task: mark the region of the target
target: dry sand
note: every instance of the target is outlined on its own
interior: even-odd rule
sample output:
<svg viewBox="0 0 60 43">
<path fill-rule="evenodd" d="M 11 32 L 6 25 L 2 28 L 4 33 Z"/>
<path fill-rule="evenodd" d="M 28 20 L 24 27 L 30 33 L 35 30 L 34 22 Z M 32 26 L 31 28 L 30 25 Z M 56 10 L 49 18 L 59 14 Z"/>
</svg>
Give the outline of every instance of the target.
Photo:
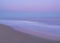
<svg viewBox="0 0 60 43">
<path fill-rule="evenodd" d="M 0 43 L 60 43 L 59 41 L 54 41 L 41 38 L 27 34 L 20 32 L 18 32 L 14 30 L 10 27 L 2 24 L 0 24 Z"/>
</svg>

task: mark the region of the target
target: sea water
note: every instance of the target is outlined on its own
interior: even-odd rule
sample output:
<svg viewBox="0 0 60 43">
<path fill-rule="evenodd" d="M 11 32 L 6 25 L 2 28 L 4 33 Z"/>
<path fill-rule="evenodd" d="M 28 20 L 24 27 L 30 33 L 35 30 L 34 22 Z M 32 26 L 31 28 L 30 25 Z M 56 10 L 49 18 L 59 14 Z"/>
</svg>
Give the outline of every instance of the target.
<svg viewBox="0 0 60 43">
<path fill-rule="evenodd" d="M 58 14 L 57 13 L 46 13 L 44 14 L 44 13 L 25 13 L 25 12 L 0 12 L 0 25 L 2 23 L 2 24 L 6 24 L 13 27 L 19 26 L 18 27 L 22 27 L 23 28 L 24 27 L 25 29 L 27 29 L 27 30 L 31 30 L 36 32 L 44 32 L 49 34 L 54 34 L 54 35 L 60 36 L 60 14 L 58 13 Z M 41 20 L 35 20 L 35 21 L 25 20 L 25 19 L 33 19 L 33 18 L 41 19 Z M 45 17 L 47 20 L 44 19 Z M 43 19 L 41 19 L 42 17 Z M 19 19 L 18 21 L 17 19 Z M 23 21 L 22 21 L 23 18 Z M 50 18 L 52 18 L 50 19 Z M 51 20 L 51 19 L 53 19 Z M 7 20 L 8 19 L 8 20 Z M 42 21 L 41 21 L 42 20 Z M 16 29 L 17 29 L 17 28 Z"/>
</svg>

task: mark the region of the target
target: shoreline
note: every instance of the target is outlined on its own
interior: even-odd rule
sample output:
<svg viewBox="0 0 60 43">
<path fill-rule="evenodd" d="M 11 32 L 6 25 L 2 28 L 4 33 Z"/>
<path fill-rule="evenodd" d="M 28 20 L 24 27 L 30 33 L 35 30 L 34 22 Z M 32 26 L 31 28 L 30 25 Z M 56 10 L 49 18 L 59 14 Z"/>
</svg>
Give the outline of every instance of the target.
<svg viewBox="0 0 60 43">
<path fill-rule="evenodd" d="M 15 31 L 10 27 L 5 25 L 0 24 L 0 43 L 59 43 L 59 41 L 48 40 L 46 39 L 41 38 L 31 35 L 21 32 Z"/>
</svg>

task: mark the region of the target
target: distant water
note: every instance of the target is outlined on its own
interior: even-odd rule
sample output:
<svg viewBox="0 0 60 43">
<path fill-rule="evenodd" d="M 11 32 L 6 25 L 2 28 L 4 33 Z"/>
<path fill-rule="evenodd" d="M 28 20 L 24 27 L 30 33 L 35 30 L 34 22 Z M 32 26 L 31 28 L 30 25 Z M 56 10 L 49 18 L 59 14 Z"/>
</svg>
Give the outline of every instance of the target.
<svg viewBox="0 0 60 43">
<path fill-rule="evenodd" d="M 4 11 L 0 11 L 0 19 L 1 19 L 5 20 L 4 19 L 8 20 L 6 19 L 10 20 L 8 19 L 13 20 L 33 20 L 31 21 L 35 20 L 33 21 L 43 22 L 54 25 L 60 25 L 60 12 L 50 12 L 46 13 L 34 12 L 14 12 Z M 40 18 L 45 18 L 43 19 L 48 18 L 46 19 L 48 20 L 44 20 Z M 52 20 L 47 19 L 50 18 L 52 19 Z M 56 20 L 53 20 L 54 17 Z M 57 17 L 58 19 L 59 20 L 56 19 Z"/>
<path fill-rule="evenodd" d="M 50 18 L 48 17 L 53 18 L 60 18 L 60 12 L 51 12 L 45 13 L 41 12 L 43 13 L 37 12 L 12 12 L 4 11 L 0 11 L 0 19 L 25 19 L 29 18 L 27 19 L 38 18 L 44 18 L 45 17 Z"/>
</svg>

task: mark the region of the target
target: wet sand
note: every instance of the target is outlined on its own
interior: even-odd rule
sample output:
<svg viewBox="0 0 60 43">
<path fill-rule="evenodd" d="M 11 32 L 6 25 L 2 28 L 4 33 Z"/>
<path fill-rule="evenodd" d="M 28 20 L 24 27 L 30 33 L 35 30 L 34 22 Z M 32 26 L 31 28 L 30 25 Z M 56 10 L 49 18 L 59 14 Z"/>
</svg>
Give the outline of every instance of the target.
<svg viewBox="0 0 60 43">
<path fill-rule="evenodd" d="M 13 30 L 13 28 L 2 24 L 0 24 L 0 43 L 60 43 L 59 41 L 56 41 L 45 39 L 34 36 L 24 33 Z"/>
</svg>

